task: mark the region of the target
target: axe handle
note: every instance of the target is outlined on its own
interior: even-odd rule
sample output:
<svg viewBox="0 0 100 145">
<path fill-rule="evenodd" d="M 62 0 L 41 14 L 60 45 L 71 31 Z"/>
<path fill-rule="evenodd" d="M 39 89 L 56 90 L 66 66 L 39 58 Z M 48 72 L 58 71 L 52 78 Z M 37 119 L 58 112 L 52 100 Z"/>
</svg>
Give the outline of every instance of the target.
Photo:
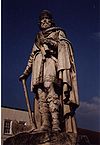
<svg viewBox="0 0 100 145">
<path fill-rule="evenodd" d="M 24 92 L 25 97 L 28 110 L 29 120 L 30 120 L 30 124 L 35 128 L 35 124 L 33 122 L 31 109 L 29 100 L 27 88 L 25 79 L 22 80 L 22 81 Z"/>
</svg>

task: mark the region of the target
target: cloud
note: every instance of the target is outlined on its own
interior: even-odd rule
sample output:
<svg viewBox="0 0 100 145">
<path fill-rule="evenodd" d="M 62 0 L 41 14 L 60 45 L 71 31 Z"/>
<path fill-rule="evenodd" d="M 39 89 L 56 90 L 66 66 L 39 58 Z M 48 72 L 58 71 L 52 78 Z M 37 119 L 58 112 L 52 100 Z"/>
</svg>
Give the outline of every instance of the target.
<svg viewBox="0 0 100 145">
<path fill-rule="evenodd" d="M 81 101 L 80 104 L 80 113 L 90 113 L 94 112 L 96 112 L 94 113 L 99 112 L 100 106 L 100 97 L 93 97 L 90 101 L 86 102 L 87 101 Z"/>
<path fill-rule="evenodd" d="M 100 97 L 92 97 L 94 98 L 90 98 L 92 99 L 88 101 L 82 101 L 81 100 L 80 105 L 79 109 L 78 109 L 76 114 L 78 122 L 78 126 L 80 127 L 87 128 L 93 130 L 100 131 Z"/>
<path fill-rule="evenodd" d="M 94 32 L 94 36 L 100 39 L 100 32 L 96 32 L 95 34 Z"/>
<path fill-rule="evenodd" d="M 100 40 L 100 32 L 96 32 L 91 35 L 92 39 L 99 40 Z"/>
<path fill-rule="evenodd" d="M 94 104 L 95 103 L 99 105 L 100 105 L 100 97 L 93 97 Z"/>
</svg>

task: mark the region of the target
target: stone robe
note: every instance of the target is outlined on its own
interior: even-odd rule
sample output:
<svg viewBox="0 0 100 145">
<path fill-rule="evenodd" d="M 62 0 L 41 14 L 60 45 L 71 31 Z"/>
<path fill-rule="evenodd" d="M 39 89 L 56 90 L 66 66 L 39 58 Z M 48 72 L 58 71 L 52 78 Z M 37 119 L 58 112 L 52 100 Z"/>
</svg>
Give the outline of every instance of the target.
<svg viewBox="0 0 100 145">
<path fill-rule="evenodd" d="M 34 93 L 39 86 L 39 85 L 43 85 L 44 81 L 51 81 L 56 84 L 57 87 L 58 80 L 62 80 L 62 85 L 61 83 L 62 91 L 62 92 L 59 97 L 61 102 L 61 106 L 63 110 L 61 116 L 63 116 L 65 124 L 65 128 L 64 126 L 66 132 L 70 132 L 77 133 L 76 124 L 74 115 L 70 115 L 71 111 L 71 107 L 70 104 L 64 102 L 68 96 L 67 100 L 76 108 L 79 106 L 79 101 L 77 85 L 76 72 L 75 64 L 74 61 L 73 50 L 72 46 L 70 42 L 67 38 L 65 33 L 63 29 L 57 27 L 53 27 L 46 30 L 43 35 L 44 35 L 45 38 L 50 39 L 57 42 L 57 48 L 53 47 L 53 50 L 52 50 L 49 45 L 48 48 L 51 52 L 51 53 L 50 57 L 46 58 L 46 59 L 45 63 L 42 58 L 43 58 L 43 56 L 39 47 L 38 40 L 39 42 L 39 38 L 38 38 L 36 43 L 33 46 L 32 52 L 29 59 L 28 64 L 24 72 L 26 74 L 30 74 L 32 71 L 31 85 L 31 89 Z M 34 108 L 35 118 L 37 126 L 37 128 L 40 128 L 41 124 L 41 117 L 39 111 L 39 106 L 38 97 L 36 94 L 35 99 L 35 103 Z M 65 92 L 69 92 L 69 95 L 65 96 Z M 52 51 L 57 53 L 55 54 L 57 55 L 52 54 Z M 67 85 L 68 87 L 66 88 L 65 86 Z"/>
</svg>

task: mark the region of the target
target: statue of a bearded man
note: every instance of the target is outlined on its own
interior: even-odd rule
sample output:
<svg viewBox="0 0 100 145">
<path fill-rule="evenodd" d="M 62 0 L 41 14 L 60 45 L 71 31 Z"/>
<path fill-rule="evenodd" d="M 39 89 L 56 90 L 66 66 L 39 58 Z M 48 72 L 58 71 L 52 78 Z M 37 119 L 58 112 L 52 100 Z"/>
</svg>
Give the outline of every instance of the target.
<svg viewBox="0 0 100 145">
<path fill-rule="evenodd" d="M 31 90 L 34 92 L 35 96 L 34 112 L 36 125 L 36 128 L 41 131 L 50 131 L 48 130 L 57 131 L 61 131 L 77 133 L 75 119 L 74 115 L 76 109 L 79 105 L 79 104 L 76 75 L 76 70 L 74 61 L 73 50 L 71 43 L 67 38 L 65 31 L 62 28 L 56 27 L 52 16 L 50 12 L 46 10 L 44 10 L 40 15 L 39 20 L 39 24 L 40 32 L 38 32 L 36 36 L 34 46 L 33 44 L 32 52 L 29 58 L 28 63 L 25 70 L 24 69 L 23 75 L 20 76 L 20 80 L 27 79 L 27 77 L 31 74 L 32 74 L 31 81 Z"/>
</svg>

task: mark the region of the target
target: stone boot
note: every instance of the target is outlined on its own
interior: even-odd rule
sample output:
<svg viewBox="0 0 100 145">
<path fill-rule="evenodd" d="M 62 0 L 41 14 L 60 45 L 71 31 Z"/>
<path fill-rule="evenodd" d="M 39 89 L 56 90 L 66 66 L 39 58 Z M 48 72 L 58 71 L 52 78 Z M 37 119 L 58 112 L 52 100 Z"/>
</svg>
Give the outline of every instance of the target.
<svg viewBox="0 0 100 145">
<path fill-rule="evenodd" d="M 50 131 L 50 126 L 49 117 L 49 113 L 45 113 L 43 114 L 42 115 L 42 126 L 40 127 L 40 131 Z"/>
<path fill-rule="evenodd" d="M 50 115 L 52 115 L 52 130 L 55 131 L 61 131 L 60 126 L 59 128 L 60 124 L 59 119 L 58 112 L 54 112 Z"/>
</svg>

